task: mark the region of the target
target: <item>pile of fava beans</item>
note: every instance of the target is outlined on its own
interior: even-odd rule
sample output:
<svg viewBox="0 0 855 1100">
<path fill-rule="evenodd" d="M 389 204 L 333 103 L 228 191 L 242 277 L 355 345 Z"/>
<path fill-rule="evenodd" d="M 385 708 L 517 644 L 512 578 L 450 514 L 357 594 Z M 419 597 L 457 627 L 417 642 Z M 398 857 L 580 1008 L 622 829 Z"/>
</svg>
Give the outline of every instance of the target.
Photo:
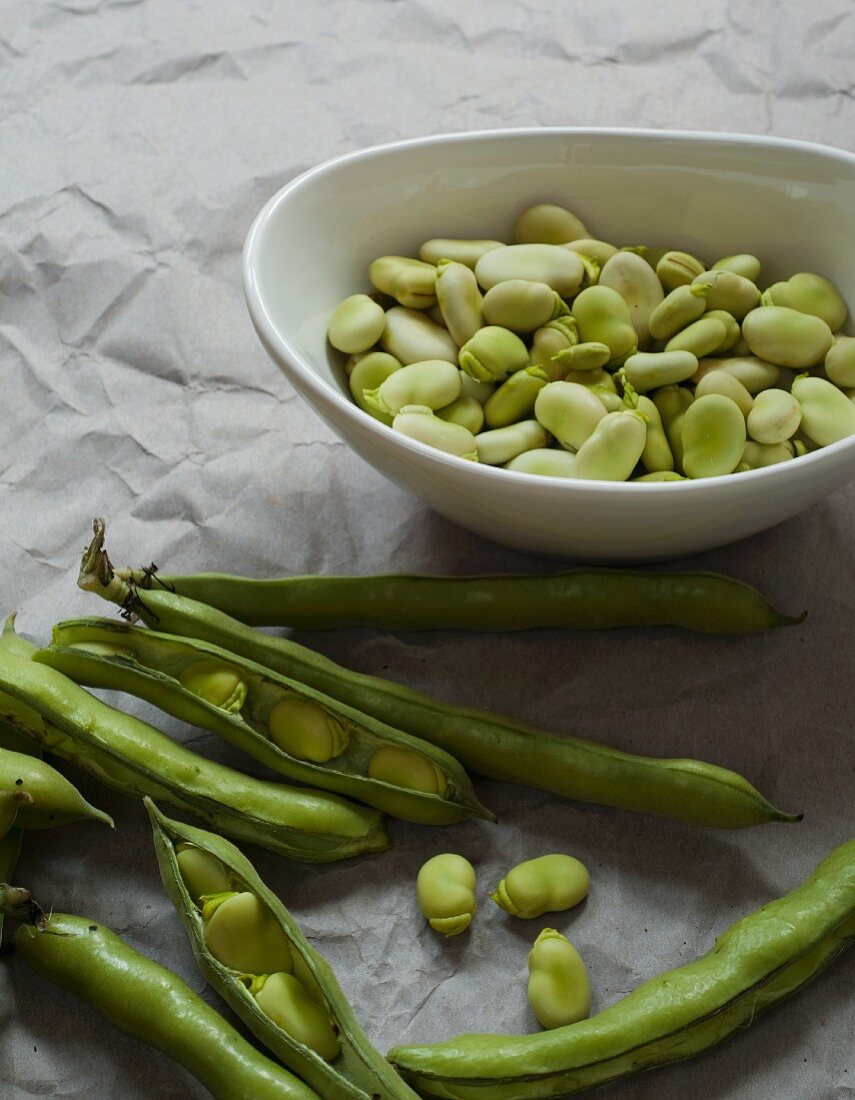
<svg viewBox="0 0 855 1100">
<path fill-rule="evenodd" d="M 348 356 L 346 367 L 352 397 L 359 407 L 396 431 L 458 457 L 529 474 L 618 481 L 669 481 L 737 473 L 783 462 L 855 434 L 855 338 L 842 333 L 849 311 L 837 287 L 819 273 L 801 272 L 762 288 L 761 260 L 751 254 L 728 255 L 712 263 L 684 252 L 643 246 L 621 247 L 592 237 L 575 213 L 557 205 L 539 204 L 526 209 L 515 222 L 513 245 L 496 240 L 430 239 L 421 246 L 418 258 L 388 255 L 374 260 L 368 268 L 373 294 L 356 293 L 339 304 L 330 317 L 327 336 L 332 346 Z"/>
</svg>

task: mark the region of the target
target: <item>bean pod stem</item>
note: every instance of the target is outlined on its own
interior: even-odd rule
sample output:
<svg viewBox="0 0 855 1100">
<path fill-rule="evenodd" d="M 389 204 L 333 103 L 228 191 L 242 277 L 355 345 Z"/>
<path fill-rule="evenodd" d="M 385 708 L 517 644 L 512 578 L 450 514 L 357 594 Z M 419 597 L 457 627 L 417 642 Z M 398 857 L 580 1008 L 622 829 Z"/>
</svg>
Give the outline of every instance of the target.
<svg viewBox="0 0 855 1100">
<path fill-rule="evenodd" d="M 391 681 L 353 672 L 292 641 L 265 635 L 210 607 L 160 588 L 141 594 L 115 574 L 103 549 L 104 525 L 98 521 L 93 542 L 84 554 L 79 586 L 121 605 L 127 615 L 139 615 L 148 625 L 181 637 L 198 637 L 264 665 L 452 753 L 467 769 L 492 778 L 523 784 L 577 800 L 663 815 L 687 822 L 725 828 L 740 828 L 774 821 L 795 822 L 801 817 L 779 811 L 742 777 L 726 769 L 692 759 L 662 759 L 638 756 L 582 739 L 552 735 L 479 710 L 449 706 Z"/>
</svg>

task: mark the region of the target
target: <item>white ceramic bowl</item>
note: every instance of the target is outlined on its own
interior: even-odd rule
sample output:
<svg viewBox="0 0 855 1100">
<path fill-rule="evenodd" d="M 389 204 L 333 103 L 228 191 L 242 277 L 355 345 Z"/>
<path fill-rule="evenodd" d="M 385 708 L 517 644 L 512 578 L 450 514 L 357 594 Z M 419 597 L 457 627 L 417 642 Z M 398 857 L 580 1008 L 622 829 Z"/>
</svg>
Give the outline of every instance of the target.
<svg viewBox="0 0 855 1100">
<path fill-rule="evenodd" d="M 340 299 L 369 287 L 366 270 L 371 259 L 388 253 L 416 255 L 421 241 L 436 236 L 509 239 L 516 213 L 537 200 L 564 203 L 577 212 L 595 235 L 608 240 L 681 248 L 711 259 L 735 252 L 752 252 L 763 260 L 763 285 L 801 270 L 816 271 L 835 281 L 855 309 L 855 155 L 822 146 L 776 139 L 723 134 L 591 129 L 527 129 L 446 135 L 383 145 L 332 160 L 290 181 L 262 209 L 248 234 L 244 252 L 244 291 L 255 328 L 268 353 L 319 416 L 365 460 L 395 482 L 415 492 L 433 509 L 472 531 L 518 549 L 581 559 L 640 561 L 692 553 L 750 535 L 794 515 L 855 476 L 855 436 L 784 464 L 743 474 L 687 482 L 628 484 L 535 477 L 463 461 L 396 434 L 351 403 L 341 357 L 326 343 L 327 318 Z"/>
</svg>

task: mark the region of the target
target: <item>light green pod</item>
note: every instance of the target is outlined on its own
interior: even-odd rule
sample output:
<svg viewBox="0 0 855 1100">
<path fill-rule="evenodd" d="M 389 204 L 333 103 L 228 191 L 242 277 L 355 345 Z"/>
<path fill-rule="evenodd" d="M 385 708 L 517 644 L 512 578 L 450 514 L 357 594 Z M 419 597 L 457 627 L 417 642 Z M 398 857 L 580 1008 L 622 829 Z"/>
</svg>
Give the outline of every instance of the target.
<svg viewBox="0 0 855 1100">
<path fill-rule="evenodd" d="M 764 292 L 762 300 L 764 305 L 786 307 L 820 318 L 833 330 L 839 329 L 845 323 L 848 313 L 846 303 L 833 283 L 818 274 L 802 272 L 794 275 L 784 282 L 776 283 Z"/>
<path fill-rule="evenodd" d="M 724 395 L 735 402 L 744 416 L 748 416 L 753 406 L 754 400 L 752 396 L 743 384 L 732 374 L 724 370 L 711 370 L 703 374 L 697 383 L 695 390 L 695 399 L 713 393 Z"/>
<path fill-rule="evenodd" d="M 684 284 L 672 290 L 651 313 L 648 324 L 650 335 L 656 339 L 667 340 L 701 317 L 706 309 L 707 287 Z"/>
<path fill-rule="evenodd" d="M 480 404 L 484 406 L 496 388 L 494 384 L 487 382 L 480 382 L 464 372 L 460 370 L 461 384 L 461 397 L 472 398 Z"/>
<path fill-rule="evenodd" d="M 530 417 L 534 410 L 537 396 L 550 380 L 549 375 L 542 367 L 532 366 L 515 373 L 497 388 L 484 407 L 484 419 L 488 427 L 492 429 L 502 428 Z"/>
<path fill-rule="evenodd" d="M 514 227 L 514 238 L 517 243 L 545 243 L 555 245 L 562 245 L 580 238 L 588 237 L 588 233 L 582 221 L 571 211 L 558 205 L 543 203 L 528 207 L 518 218 Z"/>
<path fill-rule="evenodd" d="M 557 317 L 569 313 L 569 309 L 560 296 L 546 284 L 520 279 L 510 279 L 497 284 L 487 291 L 483 301 L 483 315 L 487 324 L 506 328 L 519 333 L 530 333 Z"/>
<path fill-rule="evenodd" d="M 760 292 L 754 282 L 735 272 L 720 269 L 703 272 L 692 281 L 693 286 L 709 286 L 707 298 L 707 311 L 721 310 L 740 320 L 751 310 L 757 306 L 760 300 Z"/>
<path fill-rule="evenodd" d="M 224 965 L 241 974 L 258 975 L 279 972 L 291 972 L 293 965 L 291 949 L 287 937 L 270 910 L 255 893 L 242 891 L 214 896 L 204 904 L 202 910 L 205 944 L 212 955 Z"/>
<path fill-rule="evenodd" d="M 665 344 L 665 351 L 683 350 L 692 352 L 698 359 L 711 354 L 718 350 L 727 342 L 728 332 L 726 325 L 718 318 L 704 316 L 676 334 Z"/>
<path fill-rule="evenodd" d="M 113 826 L 113 821 L 108 815 L 90 805 L 67 779 L 37 756 L 0 747 L 0 791 L 23 792 L 31 796 L 18 804 L 14 824 L 21 829 L 44 829 L 84 820 L 95 820 Z"/>
<path fill-rule="evenodd" d="M 689 379 L 694 375 L 698 367 L 698 358 L 689 351 L 678 351 L 640 352 L 629 357 L 621 369 L 625 379 L 637 393 L 646 393 L 662 386 L 678 383 Z"/>
<path fill-rule="evenodd" d="M 254 993 L 255 1001 L 264 1014 L 297 1042 L 314 1051 L 322 1058 L 328 1061 L 335 1059 L 339 1053 L 340 1044 L 325 1006 L 312 999 L 300 981 L 292 973 L 278 972 L 261 978 Z"/>
<path fill-rule="evenodd" d="M 775 386 L 781 378 L 781 368 L 774 364 L 755 357 L 747 356 L 701 359 L 698 370 L 691 380 L 698 384 L 705 375 L 713 371 L 724 371 L 736 378 L 745 388 L 750 395 L 755 395 L 765 389 Z"/>
<path fill-rule="evenodd" d="M 239 713 L 245 703 L 247 691 L 246 684 L 236 667 L 215 659 L 203 658 L 189 665 L 181 671 L 178 679 L 182 686 L 199 698 L 229 713 Z"/>
<path fill-rule="evenodd" d="M 461 347 L 484 325 L 483 301 L 474 272 L 471 268 L 463 264 L 451 261 L 442 261 L 438 264 L 436 279 L 436 292 L 438 304 L 443 321 L 456 344 Z"/>
<path fill-rule="evenodd" d="M 546 385 L 537 396 L 534 410 L 537 421 L 566 449 L 578 450 L 594 431 L 607 414 L 605 407 L 596 395 L 590 389 L 575 382 L 560 381 Z"/>
<path fill-rule="evenodd" d="M 796 452 L 794 443 L 789 441 L 773 444 L 766 444 L 748 440 L 745 447 L 741 460 L 736 469 L 737 473 L 758 469 L 788 461 L 793 458 Z"/>
<path fill-rule="evenodd" d="M 365 399 L 366 391 L 376 391 L 390 375 L 402 367 L 401 361 L 386 352 L 372 352 L 360 358 L 353 366 L 348 381 L 351 394 L 356 404 L 371 416 L 391 427 L 392 417 L 381 411 Z"/>
<path fill-rule="evenodd" d="M 529 976 L 527 992 L 529 1004 L 541 1025 L 547 1029 L 554 1029 L 586 1019 L 590 1015 L 591 1001 L 590 985 L 587 970 L 576 950 L 567 938 L 554 929 L 546 928 L 536 939 L 528 960 Z"/>
<path fill-rule="evenodd" d="M 479 381 L 494 381 L 529 365 L 528 350 L 519 336 L 507 329 L 497 326 L 486 326 L 478 331 L 459 351 L 458 361 L 461 369 L 472 377 Z"/>
<path fill-rule="evenodd" d="M 855 433 L 855 406 L 839 388 L 825 379 L 804 375 L 796 378 L 792 387 L 792 395 L 802 408 L 801 431 L 820 446 L 827 446 Z"/>
<path fill-rule="evenodd" d="M 549 912 L 565 911 L 580 903 L 588 894 L 591 879 L 586 868 L 578 859 L 562 853 L 553 853 L 520 863 L 510 870 L 490 895 L 493 901 L 511 915 L 524 919 L 532 919 Z"/>
<path fill-rule="evenodd" d="M 739 275 L 756 284 L 761 270 L 761 262 L 757 257 L 750 254 L 734 254 L 720 259 L 712 265 L 711 271 L 728 271 Z"/>
<path fill-rule="evenodd" d="M 721 355 L 732 350 L 741 339 L 741 330 L 738 321 L 729 312 L 719 309 L 714 310 L 708 308 L 705 317 L 719 319 L 725 326 L 725 339 L 716 351 L 716 355 Z"/>
<path fill-rule="evenodd" d="M 470 461 L 477 461 L 477 448 L 474 435 L 461 425 L 446 422 L 436 416 L 434 412 L 425 406 L 405 406 L 393 420 L 393 429 L 410 438 L 445 452 Z"/>
<path fill-rule="evenodd" d="M 709 394 L 696 399 L 687 410 L 682 425 L 683 469 L 687 476 L 694 479 L 722 475 L 732 473 L 741 461 L 746 441 L 746 429 L 745 418 L 736 403 L 729 398 L 719 394 Z"/>
<path fill-rule="evenodd" d="M 636 350 L 638 341 L 628 305 L 618 292 L 609 287 L 599 285 L 586 288 L 574 299 L 572 312 L 577 323 L 581 342 L 599 342 L 607 345 L 611 353 L 610 364 L 619 365 Z"/>
<path fill-rule="evenodd" d="M 598 264 L 601 269 L 609 259 L 617 253 L 618 249 L 611 243 L 591 238 L 581 238 L 566 243 L 565 247 Z"/>
<path fill-rule="evenodd" d="M 572 452 L 556 448 L 536 448 L 519 455 L 506 464 L 506 469 L 518 472 L 542 476 L 566 478 L 573 476 L 572 468 L 576 457 Z"/>
<path fill-rule="evenodd" d="M 822 318 L 787 307 L 773 305 L 760 307 L 751 311 L 744 319 L 742 329 L 744 337 L 753 355 L 781 366 L 801 369 L 813 366 L 822 361 L 833 343 L 832 330 Z"/>
<path fill-rule="evenodd" d="M 442 420 L 462 426 L 474 434 L 476 434 L 482 430 L 485 418 L 485 410 L 481 403 L 473 397 L 460 395 L 457 399 L 447 406 L 436 411 L 436 415 Z M 512 378 L 519 376 L 515 374 Z"/>
<path fill-rule="evenodd" d="M 413 405 L 424 406 L 434 411 L 445 407 L 460 396 L 461 389 L 460 374 L 456 366 L 444 360 L 428 360 L 405 366 L 394 372 L 375 390 L 364 392 L 364 400 L 378 410 L 394 417 L 406 406 Z"/>
<path fill-rule="evenodd" d="M 293 695 L 282 698 L 271 709 L 267 719 L 267 728 L 271 739 L 276 746 L 297 759 L 319 764 L 328 762 L 343 754 L 349 743 L 349 735 L 344 725 L 335 714 L 308 698 Z"/>
<path fill-rule="evenodd" d="M 549 436 L 537 419 L 529 419 L 503 427 L 483 432 L 475 436 L 479 462 L 490 465 L 503 465 L 523 452 L 546 447 L 549 441 Z"/>
<path fill-rule="evenodd" d="M 672 470 L 659 470 L 649 472 L 645 474 L 631 479 L 634 482 L 646 482 L 653 483 L 659 482 L 682 481 L 688 479 L 684 476 Z"/>
<path fill-rule="evenodd" d="M 825 371 L 830 381 L 841 387 L 848 388 L 855 387 L 855 337 L 838 334 L 834 337 L 834 343 L 827 353 L 824 362 Z"/>
<path fill-rule="evenodd" d="M 608 345 L 594 341 L 590 341 L 572 345 L 557 352 L 553 358 L 555 362 L 567 371 L 588 371 L 599 370 L 607 365 L 611 358 L 611 350 Z"/>
<path fill-rule="evenodd" d="M 412 749 L 393 745 L 387 745 L 381 747 L 374 752 L 369 762 L 368 773 L 371 778 L 399 787 L 445 798 L 449 788 L 448 776 L 432 759 Z"/>
<path fill-rule="evenodd" d="M 437 304 L 435 285 L 437 272 L 435 266 L 409 257 L 390 255 L 375 259 L 369 266 L 369 279 L 376 289 L 392 297 L 405 307 L 416 309 L 427 309 Z"/>
<path fill-rule="evenodd" d="M 610 287 L 619 293 L 629 308 L 631 322 L 635 330 L 639 347 L 646 345 L 651 337 L 649 325 L 651 316 L 656 308 L 662 304 L 664 297 L 662 286 L 655 273 L 645 259 L 633 252 L 620 251 L 606 262 L 600 273 L 599 285 Z"/>
<path fill-rule="evenodd" d="M 215 855 L 189 843 L 183 843 L 176 846 L 176 860 L 187 889 L 195 903 L 199 904 L 202 898 L 229 893 L 233 888 L 232 883 L 223 863 Z"/>
<path fill-rule="evenodd" d="M 441 359 L 457 364 L 458 348 L 448 331 L 420 311 L 397 306 L 388 310 L 386 314 L 386 326 L 380 340 L 382 348 L 405 365 L 428 360 Z"/>
<path fill-rule="evenodd" d="M 682 285 L 691 284 L 696 277 L 705 271 L 704 264 L 698 259 L 690 254 L 677 250 L 666 252 L 656 264 L 656 273 L 662 285 L 666 291 L 671 291 Z"/>
<path fill-rule="evenodd" d="M 575 478 L 617 481 L 627 481 L 640 460 L 646 443 L 647 427 L 643 416 L 634 410 L 607 413 L 578 450 L 572 473 Z"/>
<path fill-rule="evenodd" d="M 361 353 L 372 347 L 380 338 L 385 327 L 386 320 L 385 313 L 381 306 L 365 294 L 355 294 L 347 298 L 338 305 L 330 316 L 327 333 L 328 339 L 332 346 L 348 355 Z"/>
<path fill-rule="evenodd" d="M 637 409 L 646 419 L 646 442 L 641 457 L 642 464 L 648 472 L 671 472 L 674 468 L 674 459 L 658 408 L 652 399 L 642 394 L 637 397 Z"/>
<path fill-rule="evenodd" d="M 499 283 L 511 279 L 520 279 L 543 282 L 563 297 L 570 297 L 576 292 L 582 283 L 585 273 L 583 262 L 578 254 L 560 245 L 533 243 L 525 243 L 494 250 L 483 255 L 476 264 L 475 271 L 479 284 L 487 290 Z"/>
<path fill-rule="evenodd" d="M 802 417 L 802 409 L 797 399 L 792 394 L 780 389 L 769 389 L 758 394 L 747 416 L 747 430 L 752 439 L 762 444 L 778 444 L 790 439 L 799 428 Z"/>
<path fill-rule="evenodd" d="M 493 249 L 506 247 L 503 242 L 493 240 L 481 239 L 433 238 L 420 245 L 419 258 L 424 262 L 437 265 L 443 259 L 463 264 L 468 267 L 473 269 L 482 255 Z"/>
<path fill-rule="evenodd" d="M 434 930 L 448 937 L 462 933 L 469 926 L 477 908 L 474 890 L 476 882 L 475 872 L 470 862 L 463 857 L 453 853 L 444 853 L 433 857 L 423 864 L 417 876 L 417 897 L 420 910 Z"/>
<path fill-rule="evenodd" d="M 670 385 L 657 390 L 652 397 L 659 412 L 674 460 L 677 471 L 682 473 L 683 465 L 682 427 L 686 412 L 693 402 L 693 395 L 687 388 L 677 385 Z"/>
</svg>

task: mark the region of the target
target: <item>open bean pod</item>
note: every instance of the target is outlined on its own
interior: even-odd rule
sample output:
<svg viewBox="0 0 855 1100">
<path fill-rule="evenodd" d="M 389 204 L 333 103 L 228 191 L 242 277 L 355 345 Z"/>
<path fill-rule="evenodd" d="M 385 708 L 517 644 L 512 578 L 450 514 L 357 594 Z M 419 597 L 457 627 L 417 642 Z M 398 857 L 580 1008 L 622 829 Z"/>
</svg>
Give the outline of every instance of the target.
<svg viewBox="0 0 855 1100">
<path fill-rule="evenodd" d="M 262 1044 L 327 1100 L 415 1100 L 415 1095 L 370 1043 L 360 1027 L 329 965 L 308 943 L 298 925 L 281 901 L 267 888 L 247 859 L 228 841 L 212 833 L 167 819 L 148 798 L 145 803 L 151 820 L 156 854 L 163 884 L 188 933 L 200 972 Z M 180 857 L 187 850 L 207 858 L 211 885 L 217 886 L 217 870 L 222 876 L 226 897 L 251 893 L 259 904 L 268 941 L 277 945 L 277 956 L 270 965 L 289 966 L 293 979 L 305 992 L 309 1007 L 330 1021 L 333 1041 L 329 1047 L 318 1041 L 326 1056 L 282 1027 L 261 1007 L 270 977 L 260 973 L 247 973 L 224 964 L 210 949 L 224 953 L 210 931 L 221 897 L 195 896 L 197 883 Z M 251 952 L 254 944 L 240 940 L 240 950 Z M 214 908 L 214 917 L 206 916 Z"/>
<path fill-rule="evenodd" d="M 298 682 L 219 647 L 201 641 L 179 638 L 103 619 L 80 619 L 57 624 L 51 645 L 36 658 L 83 684 L 128 692 L 148 701 L 175 717 L 215 733 L 278 772 L 306 784 L 350 796 L 404 820 L 443 825 L 477 815 L 493 820 L 493 815 L 481 805 L 462 766 L 450 754 Z"/>
</svg>

